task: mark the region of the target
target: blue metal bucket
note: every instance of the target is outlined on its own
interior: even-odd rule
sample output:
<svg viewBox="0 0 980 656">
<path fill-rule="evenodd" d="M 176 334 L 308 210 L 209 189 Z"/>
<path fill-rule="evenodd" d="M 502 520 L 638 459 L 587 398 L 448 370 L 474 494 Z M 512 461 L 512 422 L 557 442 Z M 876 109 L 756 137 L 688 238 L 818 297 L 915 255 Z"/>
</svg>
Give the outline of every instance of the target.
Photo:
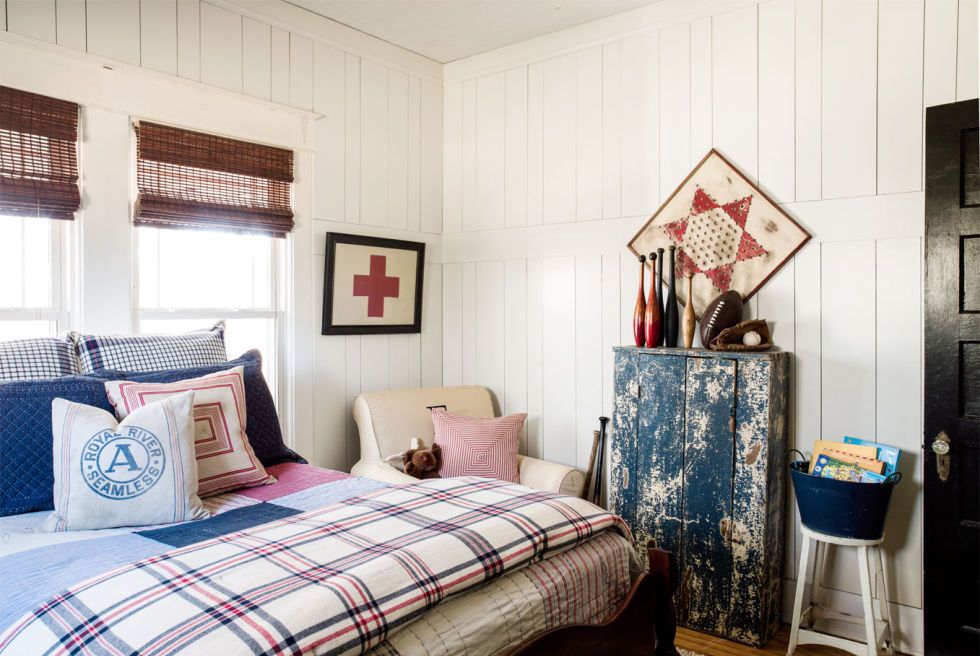
<svg viewBox="0 0 980 656">
<path fill-rule="evenodd" d="M 891 475 L 883 483 L 859 483 L 815 476 L 808 473 L 809 461 L 794 461 L 789 467 L 802 524 L 814 531 L 840 537 L 870 540 L 877 540 L 883 536 L 886 516 L 893 489 L 901 479 L 901 474 L 897 472 Z"/>
</svg>

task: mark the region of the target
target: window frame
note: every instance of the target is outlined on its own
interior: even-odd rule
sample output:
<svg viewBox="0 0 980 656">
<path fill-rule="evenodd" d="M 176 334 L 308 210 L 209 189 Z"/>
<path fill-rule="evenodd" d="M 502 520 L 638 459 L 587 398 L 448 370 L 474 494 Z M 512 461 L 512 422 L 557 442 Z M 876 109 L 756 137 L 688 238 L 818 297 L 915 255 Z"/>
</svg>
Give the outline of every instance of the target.
<svg viewBox="0 0 980 656">
<path fill-rule="evenodd" d="M 72 301 L 77 297 L 77 254 L 75 250 L 77 243 L 77 221 L 70 221 L 9 215 L 4 215 L 4 218 L 17 218 L 26 221 L 44 220 L 50 222 L 50 256 L 48 267 L 51 283 L 50 304 L 45 307 L 12 307 L 0 306 L 0 322 L 37 321 L 46 321 L 54 324 L 54 330 L 46 335 L 37 335 L 37 337 L 55 336 L 60 335 L 72 329 L 74 320 L 77 315 Z"/>
</svg>

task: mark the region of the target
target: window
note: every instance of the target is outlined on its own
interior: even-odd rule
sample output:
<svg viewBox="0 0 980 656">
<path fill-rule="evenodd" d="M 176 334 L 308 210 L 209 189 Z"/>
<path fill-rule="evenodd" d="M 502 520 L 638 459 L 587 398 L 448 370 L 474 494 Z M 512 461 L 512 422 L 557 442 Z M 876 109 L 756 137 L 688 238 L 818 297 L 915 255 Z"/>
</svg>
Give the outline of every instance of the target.
<svg viewBox="0 0 980 656">
<path fill-rule="evenodd" d="M 136 329 L 143 333 L 174 333 L 209 327 L 219 319 L 226 319 L 226 344 L 229 357 L 235 358 L 253 347 L 262 352 L 264 373 L 275 398 L 277 395 L 279 334 L 283 327 L 280 289 L 283 240 L 261 235 L 246 235 L 204 230 L 180 230 L 138 227 L 136 232 Z"/>
<path fill-rule="evenodd" d="M 64 281 L 69 222 L 28 217 L 0 216 L 0 321 L 0 340 L 47 336 L 53 336 L 69 328 L 67 286 Z"/>
</svg>

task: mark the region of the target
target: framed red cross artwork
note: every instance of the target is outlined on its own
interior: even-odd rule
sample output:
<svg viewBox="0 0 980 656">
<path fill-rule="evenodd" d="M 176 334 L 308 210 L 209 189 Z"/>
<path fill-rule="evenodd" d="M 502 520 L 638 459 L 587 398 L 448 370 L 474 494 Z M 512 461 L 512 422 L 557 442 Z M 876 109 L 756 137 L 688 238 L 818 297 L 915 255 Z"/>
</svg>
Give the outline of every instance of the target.
<svg viewBox="0 0 980 656">
<path fill-rule="evenodd" d="M 326 244 L 322 335 L 351 334 L 421 333 L 422 292 L 425 243 L 338 233 L 326 233 Z"/>
<path fill-rule="evenodd" d="M 648 256 L 659 248 L 676 247 L 677 297 L 683 303 L 687 303 L 686 272 L 692 272 L 693 307 L 699 319 L 705 307 L 719 294 L 735 289 L 746 301 L 811 238 L 810 234 L 716 150 L 711 150 L 632 239 L 628 246 L 634 254 Z"/>
</svg>

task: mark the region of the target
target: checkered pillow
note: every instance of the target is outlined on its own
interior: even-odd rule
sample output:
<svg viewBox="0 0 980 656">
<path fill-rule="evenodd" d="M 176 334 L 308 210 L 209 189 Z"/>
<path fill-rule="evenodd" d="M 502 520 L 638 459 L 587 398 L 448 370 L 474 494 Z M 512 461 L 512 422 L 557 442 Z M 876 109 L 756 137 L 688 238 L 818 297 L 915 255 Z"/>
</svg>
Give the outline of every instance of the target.
<svg viewBox="0 0 980 656">
<path fill-rule="evenodd" d="M 75 332 L 69 334 L 77 353 L 82 373 L 91 373 L 104 369 L 134 372 L 160 371 L 219 364 L 227 361 L 224 339 L 224 321 L 219 321 L 210 329 L 174 335 L 85 335 Z"/>
<path fill-rule="evenodd" d="M 61 338 L 34 338 L 0 342 L 0 382 L 55 378 L 78 374 L 79 370 L 71 342 Z"/>
</svg>

